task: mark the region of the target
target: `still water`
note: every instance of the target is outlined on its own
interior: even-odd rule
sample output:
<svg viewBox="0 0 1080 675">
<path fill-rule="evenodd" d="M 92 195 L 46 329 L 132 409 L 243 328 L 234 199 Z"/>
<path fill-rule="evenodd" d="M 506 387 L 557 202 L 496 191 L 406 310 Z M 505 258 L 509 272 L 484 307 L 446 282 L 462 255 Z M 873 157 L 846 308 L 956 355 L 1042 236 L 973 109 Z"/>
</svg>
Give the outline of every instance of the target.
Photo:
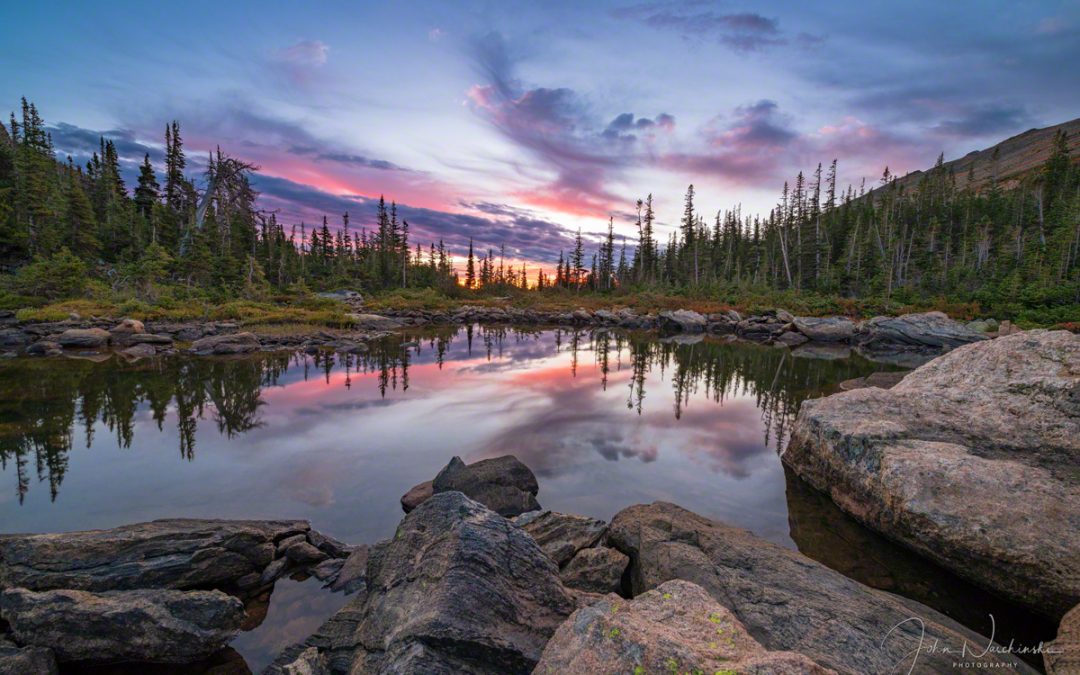
<svg viewBox="0 0 1080 675">
<path fill-rule="evenodd" d="M 280 353 L 236 358 L 167 358 L 128 364 L 119 359 L 14 359 L 0 365 L 0 531 L 40 532 L 103 528 L 162 517 L 303 518 L 328 535 L 356 544 L 389 537 L 402 516 L 398 499 L 412 485 L 432 478 L 454 454 L 471 461 L 514 453 L 537 474 L 543 507 L 607 519 L 630 504 L 665 500 L 748 529 L 765 538 L 801 551 L 861 581 L 929 603 L 981 631 L 989 612 L 995 612 L 1000 637 L 1004 618 L 1031 632 L 1032 621 L 863 529 L 783 469 L 777 454 L 802 400 L 833 392 L 840 381 L 889 368 L 840 351 L 803 352 L 711 339 L 666 341 L 635 333 L 448 326 L 385 339 L 360 355 Z M 265 621 L 232 644 L 254 672 L 260 670 L 281 648 L 306 636 L 345 599 L 319 590 L 315 580 L 278 582 Z"/>
</svg>

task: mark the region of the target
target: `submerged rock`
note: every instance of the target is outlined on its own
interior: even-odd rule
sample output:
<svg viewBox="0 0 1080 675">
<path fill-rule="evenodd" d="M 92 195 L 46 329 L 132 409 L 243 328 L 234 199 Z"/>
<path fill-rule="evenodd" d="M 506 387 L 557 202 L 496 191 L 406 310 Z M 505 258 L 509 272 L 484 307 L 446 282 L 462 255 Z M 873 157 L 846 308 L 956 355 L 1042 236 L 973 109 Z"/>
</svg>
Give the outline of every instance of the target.
<svg viewBox="0 0 1080 675">
<path fill-rule="evenodd" d="M 10 626 L 16 640 L 22 644 L 53 649 L 59 661 L 125 661 L 183 663 L 201 659 L 221 649 L 237 634 L 244 619 L 244 607 L 241 600 L 218 591 L 134 590 L 97 593 L 73 590 L 59 590 L 36 592 L 23 589 L 9 589 L 0 594 L 0 614 Z"/>
<path fill-rule="evenodd" d="M 535 476 L 529 468 L 510 454 L 499 457 L 483 460 L 467 465 L 458 457 L 453 457 L 446 467 L 442 469 L 433 481 L 415 486 L 401 498 L 402 507 L 406 514 L 435 494 L 451 491 L 459 491 L 504 516 L 510 517 L 541 509 L 535 497 L 539 490 Z"/>
<path fill-rule="evenodd" d="M 538 675 L 572 673 L 767 673 L 779 675 L 813 675 L 834 672 L 820 666 L 803 655 L 791 652 L 769 652 L 750 635 L 736 617 L 696 584 L 673 579 L 629 601 L 611 595 L 592 605 L 578 610 L 560 627 L 546 647 L 535 671 Z"/>
<path fill-rule="evenodd" d="M 919 672 L 944 672 L 951 669 L 956 655 L 940 652 L 915 654 L 920 639 L 959 651 L 964 643 L 982 648 L 990 641 L 930 608 L 892 594 L 873 590 L 795 552 L 760 539 L 748 532 L 706 519 L 670 503 L 632 506 L 616 515 L 609 527 L 608 542 L 631 558 L 630 581 L 635 597 L 672 579 L 682 579 L 700 585 L 719 603 L 730 610 L 754 639 L 769 650 L 795 650 L 821 665 L 845 673 L 906 672 L 917 655 Z M 1010 672 L 1033 673 L 1031 668 L 1010 654 L 988 653 L 983 659 L 973 655 L 970 660 L 985 664 L 1007 662 Z M 919 617 L 921 626 L 910 617 Z"/>
<path fill-rule="evenodd" d="M 839 388 L 843 391 L 848 391 L 868 387 L 875 387 L 883 389 L 889 389 L 893 387 L 901 381 L 906 376 L 908 371 L 884 371 L 882 372 L 876 372 L 864 377 L 855 378 L 843 381 L 839 384 Z"/>
<path fill-rule="evenodd" d="M 33 590 L 45 590 L 61 588 L 101 591 L 141 588 L 167 588 L 182 589 L 225 586 L 252 572 L 261 572 L 274 558 L 276 540 L 310 530 L 304 521 L 253 521 L 170 519 L 136 524 L 112 529 L 52 534 L 0 535 L 0 587 L 21 587 Z"/>
<path fill-rule="evenodd" d="M 892 389 L 865 388 L 803 403 L 782 461 L 860 521 L 973 582 L 1056 620 L 1080 600 L 1080 345 L 1080 337 L 1064 331 L 1032 331 L 960 348 L 914 370 Z"/>
<path fill-rule="evenodd" d="M 300 669 L 326 666 L 333 672 L 370 673 L 528 673 L 533 669 L 552 633 L 574 609 L 574 602 L 559 581 L 557 568 L 529 536 L 515 525 L 459 492 L 437 493 L 405 517 L 392 540 L 373 546 L 367 566 L 367 588 L 304 643 L 287 650 L 268 671 L 272 673 L 306 672 Z"/>
</svg>

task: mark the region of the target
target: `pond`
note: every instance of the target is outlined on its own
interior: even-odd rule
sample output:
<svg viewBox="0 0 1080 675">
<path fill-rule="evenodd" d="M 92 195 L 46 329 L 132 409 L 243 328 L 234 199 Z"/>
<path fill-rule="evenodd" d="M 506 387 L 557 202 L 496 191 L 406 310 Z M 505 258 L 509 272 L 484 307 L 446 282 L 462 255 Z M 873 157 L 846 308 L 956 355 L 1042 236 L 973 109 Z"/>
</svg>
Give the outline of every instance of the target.
<svg viewBox="0 0 1080 675">
<path fill-rule="evenodd" d="M 986 634 L 993 613 L 998 636 L 1025 638 L 1045 632 L 1042 622 L 994 599 L 864 529 L 784 470 L 778 455 L 801 401 L 836 391 L 839 382 L 889 368 L 837 349 L 790 350 L 696 336 L 663 340 L 645 333 L 465 326 L 426 329 L 373 342 L 363 355 L 280 353 L 231 358 L 172 357 L 127 364 L 119 358 L 12 359 L 0 364 L 0 520 L 3 532 L 43 532 L 101 528 L 164 517 L 308 518 L 316 529 L 353 544 L 389 538 L 402 517 L 398 498 L 414 484 L 430 479 L 456 454 L 467 462 L 514 453 L 537 474 L 543 507 L 607 519 L 628 505 L 665 500 L 752 531 L 776 543 L 793 548 L 863 582 L 925 602 Z M 341 596 L 318 590 L 317 582 L 285 580 L 274 590 L 266 620 L 232 644 L 256 673 L 282 648 L 303 638 L 345 601 Z"/>
</svg>

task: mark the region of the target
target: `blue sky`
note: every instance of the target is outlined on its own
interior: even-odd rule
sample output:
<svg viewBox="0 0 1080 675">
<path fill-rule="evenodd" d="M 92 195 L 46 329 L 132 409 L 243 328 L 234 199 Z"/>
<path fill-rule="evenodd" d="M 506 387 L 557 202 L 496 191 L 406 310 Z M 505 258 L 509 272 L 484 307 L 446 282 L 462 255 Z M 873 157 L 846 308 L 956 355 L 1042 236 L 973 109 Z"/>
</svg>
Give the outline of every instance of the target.
<svg viewBox="0 0 1080 675">
<path fill-rule="evenodd" d="M 260 165 L 261 204 L 289 223 L 350 212 L 354 223 L 364 223 L 380 193 L 398 202 L 419 241 L 443 238 L 459 252 L 471 236 L 482 247 L 507 243 L 510 257 L 551 263 L 578 228 L 598 233 L 613 214 L 618 232 L 631 236 L 635 200 L 654 193 L 662 223 L 676 222 L 686 186 L 694 182 L 705 217 L 742 203 L 744 213 L 764 213 L 774 204 L 783 181 L 837 157 L 843 183 L 877 180 L 886 164 L 897 174 L 930 165 L 941 151 L 950 159 L 1025 130 L 1076 118 L 1080 108 L 1080 2 L 737 3 L 717 2 L 417 2 L 405 3 L 341 2 L 285 3 L 6 3 L 0 11 L 0 100 L 15 111 L 20 95 L 35 101 L 51 128 L 58 152 L 83 161 L 101 134 L 114 138 L 126 160 L 160 159 L 165 122 L 180 120 L 193 176 L 212 146 Z"/>
</svg>

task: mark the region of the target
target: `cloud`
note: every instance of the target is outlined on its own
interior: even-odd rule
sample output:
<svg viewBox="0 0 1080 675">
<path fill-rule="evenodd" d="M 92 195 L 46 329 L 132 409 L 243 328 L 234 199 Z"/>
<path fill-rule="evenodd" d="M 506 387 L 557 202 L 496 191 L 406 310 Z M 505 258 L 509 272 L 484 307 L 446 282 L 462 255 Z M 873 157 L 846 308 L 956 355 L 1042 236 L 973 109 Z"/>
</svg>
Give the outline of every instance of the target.
<svg viewBox="0 0 1080 675">
<path fill-rule="evenodd" d="M 963 112 L 960 116 L 943 120 L 933 127 L 933 130 L 942 135 L 957 138 L 997 136 L 1013 132 L 1021 128 L 1035 126 L 1037 122 L 1023 106 L 987 104 Z"/>
<path fill-rule="evenodd" d="M 526 210 L 505 205 L 482 202 L 477 204 L 463 203 L 463 207 L 480 213 L 458 213 L 418 207 L 405 203 L 397 204 L 398 215 L 409 222 L 412 244 L 419 243 L 426 248 L 428 244 L 443 240 L 451 252 L 459 256 L 466 255 L 470 238 L 478 250 L 506 245 L 508 256 L 533 261 L 554 262 L 560 253 L 573 246 L 573 237 L 569 230 L 558 224 L 539 217 Z M 374 229 L 377 204 L 378 200 L 358 195 L 338 195 L 282 177 L 258 174 L 253 178 L 253 185 L 260 193 L 260 206 L 267 209 L 280 209 L 285 217 L 310 223 L 319 223 L 324 214 L 331 215 L 332 224 L 336 227 L 341 213 L 349 212 L 352 230 Z"/>
<path fill-rule="evenodd" d="M 660 114 L 655 119 L 637 118 L 631 113 L 625 113 L 606 125 L 599 123 L 586 100 L 571 88 L 526 87 L 513 75 L 513 60 L 501 35 L 493 33 L 473 41 L 472 53 L 475 67 L 483 82 L 472 87 L 467 94 L 470 105 L 512 143 L 527 152 L 539 165 L 539 170 L 550 177 L 534 187 L 518 191 L 514 195 L 528 204 L 575 215 L 605 217 L 626 199 L 609 190 L 608 183 L 618 178 L 625 169 L 639 163 L 642 158 L 629 146 L 637 137 L 630 129 L 641 132 L 651 129 L 671 130 L 674 126 L 674 116 Z"/>
<path fill-rule="evenodd" d="M 279 61 L 303 68 L 317 68 L 326 64 L 330 50 L 329 46 L 318 40 L 308 40 L 299 42 L 291 46 L 278 50 L 276 54 Z"/>
<path fill-rule="evenodd" d="M 612 13 L 619 18 L 635 20 L 654 28 L 675 32 L 685 38 L 707 39 L 713 40 L 738 52 L 749 52 L 760 51 L 771 47 L 789 44 L 790 40 L 782 32 L 777 19 L 750 12 L 732 13 L 723 13 L 712 11 L 691 11 L 686 7 L 672 3 L 649 3 L 616 10 Z M 796 35 L 795 43 L 805 47 L 819 44 L 823 38 L 805 33 Z"/>
<path fill-rule="evenodd" d="M 47 127 L 47 132 L 51 135 L 56 153 L 62 157 L 69 155 L 81 163 L 89 159 L 93 153 L 100 151 L 100 139 L 104 138 L 113 142 L 122 161 L 141 163 L 145 155 L 149 154 L 152 160 L 159 160 L 163 158 L 163 153 L 159 148 L 145 144 L 137 139 L 136 133 L 129 129 L 116 129 L 99 131 L 88 129 L 64 122 L 60 122 L 54 126 Z"/>
</svg>

